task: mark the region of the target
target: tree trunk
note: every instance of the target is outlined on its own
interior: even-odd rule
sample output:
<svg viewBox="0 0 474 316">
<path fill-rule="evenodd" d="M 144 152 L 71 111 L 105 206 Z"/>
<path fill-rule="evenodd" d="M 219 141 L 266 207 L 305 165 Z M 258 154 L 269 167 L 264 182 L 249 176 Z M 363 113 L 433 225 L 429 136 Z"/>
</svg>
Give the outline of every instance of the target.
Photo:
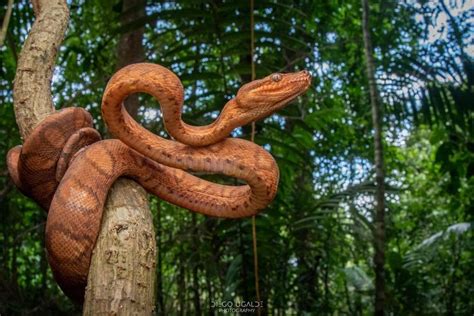
<svg viewBox="0 0 474 316">
<path fill-rule="evenodd" d="M 37 0 L 32 2 L 36 19 L 25 42 L 18 59 L 13 91 L 13 103 L 16 120 L 22 140 L 26 139 L 33 130 L 42 120 L 55 111 L 52 100 L 51 91 L 51 80 L 58 49 L 63 39 L 69 17 L 69 12 L 65 0 Z M 46 262 L 45 254 L 41 254 L 42 290 L 46 288 Z M 16 254 L 17 246 L 13 245 L 12 271 L 11 284 L 16 284 Z"/>
<path fill-rule="evenodd" d="M 52 100 L 51 91 L 51 80 L 58 49 L 63 39 L 69 17 L 69 13 L 65 0 L 38 0 L 32 1 L 35 11 L 36 19 L 29 33 L 19 57 L 13 89 L 14 107 L 16 119 L 22 139 L 25 139 L 39 122 L 55 111 Z"/>
<path fill-rule="evenodd" d="M 115 183 L 108 196 L 100 233 L 94 251 L 88 278 L 88 282 L 83 315 L 113 314 L 124 315 L 151 315 L 154 310 L 154 301 L 156 257 L 156 245 L 151 213 L 148 207 L 146 191 L 131 180 L 121 179 Z"/>
<path fill-rule="evenodd" d="M 122 34 L 119 40 L 117 48 L 117 70 L 133 63 L 143 62 L 145 59 L 143 44 L 144 27 L 142 27 L 128 31 Z M 122 5 L 121 24 L 124 27 L 137 20 L 144 17 L 146 15 L 145 8 L 145 0 L 124 0 Z M 138 113 L 139 105 L 138 94 L 135 94 L 128 97 L 125 103 L 127 110 L 132 117 L 136 118 Z"/>
<path fill-rule="evenodd" d="M 239 239 L 239 247 L 241 258 L 241 269 L 240 274 L 242 279 L 241 284 L 241 289 L 242 291 L 241 295 L 243 296 L 243 300 L 250 301 L 252 300 L 249 293 L 249 284 L 247 266 L 248 268 L 248 263 L 244 238 L 244 234 L 242 226 L 242 221 L 239 221 L 238 225 Z"/>
<path fill-rule="evenodd" d="M 194 315 L 201 315 L 202 313 L 201 308 L 200 295 L 199 278 L 198 273 L 199 275 L 199 270 L 198 263 L 200 262 L 199 253 L 198 240 L 198 236 L 199 232 L 197 226 L 197 216 L 194 212 L 191 214 L 192 218 L 193 235 L 192 242 L 192 249 L 196 257 L 195 262 L 192 263 L 192 280 L 193 286 L 192 284 L 194 311 Z"/>
<path fill-rule="evenodd" d="M 385 262 L 385 201 L 384 194 L 385 190 L 384 183 L 385 176 L 384 171 L 384 166 L 382 136 L 381 104 L 377 86 L 375 79 L 375 65 L 369 23 L 369 5 L 368 0 L 361 0 L 363 12 L 362 23 L 367 76 L 368 80 L 372 113 L 372 118 L 374 130 L 374 154 L 376 178 L 376 190 L 375 203 L 376 209 L 374 221 L 374 258 L 375 280 L 375 315 L 384 315 L 385 289 L 385 280 L 384 276 L 385 272 L 384 266 Z"/>
<path fill-rule="evenodd" d="M 163 266 L 162 249 L 163 231 L 161 219 L 161 213 L 160 204 L 158 203 L 156 219 L 157 223 L 155 227 L 156 227 L 157 254 L 157 265 L 158 263 L 156 275 L 157 291 L 156 289 L 157 313 L 159 315 L 166 315 L 165 305 L 164 304 L 163 281 Z"/>
<path fill-rule="evenodd" d="M 123 179 L 119 179 L 114 185 L 109 193 L 100 234 L 97 241 L 92 259 L 88 280 L 88 287 L 84 309 L 84 315 L 93 315 L 107 313 L 151 315 L 154 311 L 154 304 L 156 256 L 156 243 L 154 230 L 146 193 L 139 185 L 132 181 Z M 131 63 L 143 61 L 144 53 L 142 43 L 144 29 L 140 28 L 122 34 L 117 47 L 117 70 Z M 145 2 L 141 0 L 123 0 L 121 24 L 125 25 L 145 15 Z M 136 118 L 139 106 L 138 95 L 133 95 L 125 100 L 125 105 L 130 114 Z"/>
<path fill-rule="evenodd" d="M 105 208 L 103 225 L 103 229 L 99 237 L 98 247 L 94 251 L 92 270 L 90 274 L 85 306 L 85 314 L 118 313 L 126 312 L 131 313 L 151 314 L 153 307 L 153 289 L 155 256 L 154 249 L 153 227 L 146 200 L 136 196 L 137 185 L 125 180 L 119 180 L 112 188 Z M 32 0 L 36 18 L 19 58 L 13 93 L 16 119 L 22 138 L 25 139 L 39 122 L 55 111 L 51 95 L 51 80 L 58 49 L 63 39 L 69 16 L 68 9 L 65 0 Z M 109 274 L 105 286 L 94 283 L 99 278 L 94 275 L 103 268 L 115 272 Z M 97 256 L 104 256 L 110 261 L 103 261 L 98 266 Z M 117 248 L 126 249 L 121 252 L 113 253 Z M 91 293 L 102 293 L 97 299 Z M 108 235 L 111 226 L 116 232 Z M 107 296 L 101 289 L 108 289 Z M 102 242 L 110 247 L 102 248 Z M 103 263 L 113 263 L 109 266 Z M 124 223 L 133 223 L 125 226 Z M 112 262 L 117 259 L 116 265 Z"/>
<path fill-rule="evenodd" d="M 177 315 L 182 316 L 186 315 L 185 309 L 186 307 L 186 287 L 185 272 L 184 268 L 185 264 L 182 258 L 181 257 L 178 261 L 178 274 L 177 278 L 178 294 L 178 310 L 176 313 Z"/>
</svg>

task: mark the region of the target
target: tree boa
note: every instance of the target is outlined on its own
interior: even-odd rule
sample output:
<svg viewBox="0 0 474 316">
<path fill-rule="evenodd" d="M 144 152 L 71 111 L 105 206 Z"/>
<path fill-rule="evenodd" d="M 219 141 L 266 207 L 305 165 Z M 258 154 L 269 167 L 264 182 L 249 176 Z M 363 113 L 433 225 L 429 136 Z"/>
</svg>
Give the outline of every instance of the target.
<svg viewBox="0 0 474 316">
<path fill-rule="evenodd" d="M 117 178 L 124 176 L 135 180 L 149 192 L 169 202 L 198 213 L 216 217 L 237 218 L 255 215 L 272 201 L 277 191 L 279 173 L 277 165 L 271 155 L 259 146 L 243 139 L 227 138 L 233 129 L 270 115 L 307 90 L 312 79 L 306 71 L 284 74 L 277 73 L 242 86 L 235 97 L 226 104 L 218 118 L 208 126 L 192 126 L 182 122 L 183 88 L 177 76 L 166 68 L 154 64 L 142 63 L 128 66 L 118 71 L 110 80 L 105 90 L 102 103 L 102 113 L 109 130 L 117 139 L 102 140 L 98 132 L 94 129 L 91 115 L 82 108 L 66 108 L 56 112 L 42 121 L 24 142 L 23 146 L 17 146 L 9 151 L 7 158 L 9 172 L 14 182 L 23 193 L 33 199 L 48 212 L 46 227 L 46 246 L 49 262 L 56 280 L 64 292 L 76 302 L 82 302 L 93 248 L 99 233 L 103 209 L 108 191 Z M 123 105 L 123 101 L 128 95 L 138 92 L 150 93 L 160 104 L 166 130 L 175 140 L 168 140 L 151 133 L 140 125 L 128 114 Z M 216 173 L 244 180 L 247 185 L 229 186 L 210 182 L 195 176 L 191 172 Z"/>
</svg>

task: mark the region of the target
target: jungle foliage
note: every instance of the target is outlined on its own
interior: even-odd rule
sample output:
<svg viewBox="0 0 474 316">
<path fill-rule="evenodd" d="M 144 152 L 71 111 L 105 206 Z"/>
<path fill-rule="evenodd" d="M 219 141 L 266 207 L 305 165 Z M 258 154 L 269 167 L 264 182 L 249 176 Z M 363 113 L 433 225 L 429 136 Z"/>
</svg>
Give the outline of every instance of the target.
<svg viewBox="0 0 474 316">
<path fill-rule="evenodd" d="M 268 314 L 334 314 L 365 315 L 373 312 L 373 199 L 374 193 L 373 132 L 363 49 L 360 1 L 255 0 L 256 78 L 275 72 L 308 69 L 314 77 L 311 90 L 278 114 L 257 123 L 255 141 L 271 152 L 281 169 L 279 192 L 274 202 L 256 219 L 257 227 L 261 295 Z M 416 1 L 372 0 L 370 5 L 376 76 L 383 104 L 383 125 L 386 177 L 386 312 L 395 315 L 472 315 L 474 311 L 473 229 L 474 215 L 474 79 L 472 2 L 462 0 Z M 69 0 L 71 17 L 68 32 L 61 48 L 53 84 L 55 107 L 83 106 L 95 116 L 97 129 L 106 134 L 99 107 L 105 84 L 116 69 L 116 45 L 121 33 L 145 26 L 144 47 L 147 61 L 162 64 L 177 73 L 186 89 L 184 121 L 199 126 L 211 122 L 222 107 L 251 76 L 249 1 L 208 0 L 147 1 L 146 16 L 125 25 L 120 24 L 121 0 L 92 1 Z M 194 214 L 154 198 L 150 198 L 155 223 L 158 248 L 157 269 L 157 312 L 165 314 L 218 314 L 211 302 L 256 300 L 250 220 L 222 220 Z M 4 159 L 0 159 L 0 315 L 68 313 L 78 310 L 63 295 L 53 280 L 46 261 L 43 236 L 46 213 L 16 190 L 8 177 Z M 8 149 L 21 143 L 13 112 L 12 87 L 18 55 L 34 16 L 27 0 L 15 1 L 4 46 L 0 48 L 0 156 L 5 157 Z M 150 130 L 168 138 L 161 123 L 159 105 L 150 97 L 142 95 L 139 121 Z M 234 132 L 235 137 L 250 138 L 250 127 L 243 127 Z M 6 0 L 0 7 L 0 17 L 6 10 Z"/>
</svg>

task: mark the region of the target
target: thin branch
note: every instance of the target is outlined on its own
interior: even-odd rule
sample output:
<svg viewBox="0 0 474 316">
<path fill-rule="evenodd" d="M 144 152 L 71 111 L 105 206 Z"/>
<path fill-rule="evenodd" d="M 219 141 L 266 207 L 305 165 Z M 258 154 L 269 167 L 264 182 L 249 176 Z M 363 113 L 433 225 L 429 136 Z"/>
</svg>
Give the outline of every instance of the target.
<svg viewBox="0 0 474 316">
<path fill-rule="evenodd" d="M 2 190 L 0 192 L 0 202 L 3 201 L 7 194 L 12 190 L 14 186 L 12 180 L 10 179 L 9 178 L 6 184 Z"/>
<path fill-rule="evenodd" d="M 458 45 L 460 50 L 461 56 L 462 59 L 466 59 L 466 55 L 464 49 L 464 44 L 462 40 L 463 35 L 455 19 L 449 10 L 444 2 L 444 0 L 440 0 L 440 3 L 443 10 L 449 18 L 451 26 L 453 30 L 455 37 L 456 42 Z"/>
<path fill-rule="evenodd" d="M 6 37 L 6 41 L 7 41 L 13 56 L 15 63 L 15 68 L 18 62 L 18 55 L 17 50 L 14 39 L 13 38 L 11 32 L 7 32 Z"/>
<path fill-rule="evenodd" d="M 34 226 L 30 227 L 24 231 L 17 235 L 13 242 L 13 244 L 17 245 L 17 244 L 21 242 L 24 237 L 28 234 L 33 231 L 38 230 L 45 225 L 45 221 L 43 221 Z"/>
<path fill-rule="evenodd" d="M 12 11 L 13 5 L 13 0 L 9 0 L 7 6 L 6 14 L 5 15 L 3 21 L 2 28 L 0 32 L 0 47 L 4 45 L 5 38 L 7 33 L 9 23 Z"/>
</svg>

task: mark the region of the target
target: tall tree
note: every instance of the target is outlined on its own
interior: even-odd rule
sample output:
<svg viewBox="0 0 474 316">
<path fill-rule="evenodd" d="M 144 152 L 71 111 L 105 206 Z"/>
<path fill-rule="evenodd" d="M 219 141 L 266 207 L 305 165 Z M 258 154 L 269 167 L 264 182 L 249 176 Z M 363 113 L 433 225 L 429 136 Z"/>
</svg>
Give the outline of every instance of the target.
<svg viewBox="0 0 474 316">
<path fill-rule="evenodd" d="M 369 4 L 368 0 L 361 0 L 363 16 L 362 17 L 362 26 L 366 64 L 366 72 L 369 86 L 370 100 L 372 111 L 372 121 L 374 132 L 374 153 L 376 184 L 374 228 L 373 234 L 374 236 L 374 258 L 375 280 L 375 315 L 384 315 L 385 293 L 385 192 L 385 187 L 384 183 L 385 179 L 382 136 L 381 102 L 375 77 L 375 65 L 369 20 Z"/>
</svg>

